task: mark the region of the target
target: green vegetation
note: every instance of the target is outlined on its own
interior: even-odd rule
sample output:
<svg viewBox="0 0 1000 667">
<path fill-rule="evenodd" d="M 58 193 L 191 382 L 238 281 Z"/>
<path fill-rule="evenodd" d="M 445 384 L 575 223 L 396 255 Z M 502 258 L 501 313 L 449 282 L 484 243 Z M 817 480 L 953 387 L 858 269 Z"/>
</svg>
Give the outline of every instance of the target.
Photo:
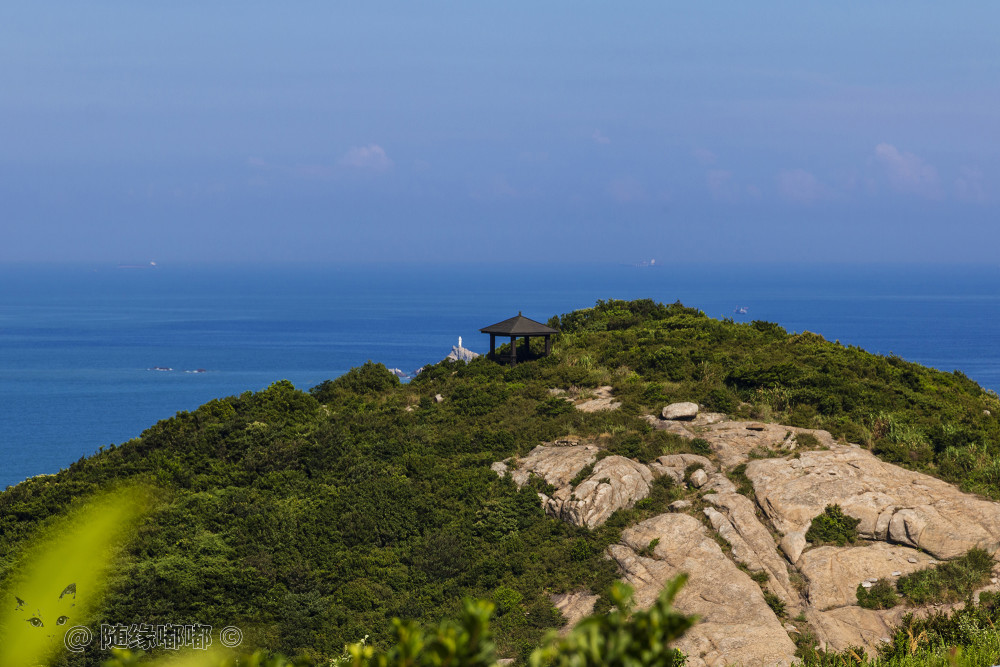
<svg viewBox="0 0 1000 667">
<path fill-rule="evenodd" d="M 660 542 L 659 538 L 655 538 L 650 541 L 646 547 L 644 547 L 638 551 L 639 555 L 649 558 L 653 557 L 656 548 Z"/>
<path fill-rule="evenodd" d="M 763 594 L 766 602 L 777 617 L 782 618 L 786 615 L 786 606 L 783 600 L 779 596 L 768 590 L 764 590 Z"/>
<path fill-rule="evenodd" d="M 881 578 L 868 589 L 859 584 L 856 593 L 857 599 L 859 606 L 869 609 L 888 609 L 896 606 L 899 602 L 895 584 L 887 578 Z"/>
<path fill-rule="evenodd" d="M 839 506 L 835 504 L 827 506 L 822 514 L 818 515 L 813 519 L 805 536 L 806 540 L 814 544 L 834 544 L 841 546 L 858 541 L 857 526 L 860 520 L 844 514 Z"/>
<path fill-rule="evenodd" d="M 989 552 L 981 549 L 972 549 L 960 558 L 950 561 L 900 577 L 897 582 L 898 591 L 913 605 L 958 601 L 963 599 L 975 589 L 984 585 L 989 581 L 995 561 Z"/>
<path fill-rule="evenodd" d="M 632 590 L 627 584 L 617 583 L 610 590 L 616 607 L 612 612 L 586 618 L 564 638 L 549 634 L 542 646 L 532 651 L 529 662 L 532 667 L 633 667 L 639 665 L 654 665 L 658 667 L 679 667 L 686 662 L 685 655 L 669 646 L 684 634 L 697 618 L 683 615 L 672 609 L 672 601 L 686 579 L 683 575 L 667 583 L 657 601 L 648 610 L 638 611 L 632 609 Z M 345 647 L 344 655 L 325 663 L 336 667 L 496 667 L 496 652 L 489 623 L 493 605 L 488 602 L 466 601 L 459 621 L 442 621 L 437 627 L 427 629 L 411 622 L 393 621 L 395 632 L 394 641 L 387 650 L 379 650 L 363 641 Z M 289 660 L 280 656 L 267 656 L 261 652 L 233 657 L 203 656 L 194 651 L 180 660 L 185 667 L 318 667 L 319 663 L 307 659 Z M 128 651 L 119 651 L 104 667 L 135 667 L 141 663 L 136 655 Z M 158 665 L 165 667 L 179 665 L 173 661 L 159 661 Z"/>
<path fill-rule="evenodd" d="M 852 647 L 840 652 L 820 650 L 814 636 L 807 634 L 801 636 L 797 642 L 799 655 L 806 667 L 837 667 L 854 665 L 868 667 L 982 667 L 1000 663 L 1000 594 L 985 592 L 980 594 L 978 602 L 967 601 L 963 607 L 950 614 L 935 612 L 925 618 L 917 618 L 911 614 L 905 616 L 900 626 L 895 628 L 887 643 L 882 644 L 876 657 L 869 659 L 861 647 Z"/>
<path fill-rule="evenodd" d="M 488 469 L 491 463 L 526 454 L 541 442 L 572 434 L 601 440 L 607 453 L 648 461 L 667 453 L 711 454 L 707 443 L 653 430 L 640 415 L 658 413 L 667 402 L 688 400 L 741 417 L 830 430 L 835 436 L 865 445 L 882 457 L 959 484 L 965 489 L 1000 499 L 1000 420 L 1000 401 L 960 373 L 944 373 L 826 341 L 812 333 L 789 334 L 776 325 L 712 320 L 693 308 L 642 301 L 608 301 L 549 320 L 562 331 L 550 356 L 510 367 L 483 360 L 432 364 L 408 385 L 371 361 L 306 393 L 283 381 L 257 392 L 219 399 L 156 424 L 136 438 L 79 461 L 54 476 L 31 479 L 0 494 L 0 591 L 8 593 L 14 565 L 27 553 L 28 540 L 87 495 L 125 481 L 155 487 L 156 502 L 108 581 L 109 595 L 93 615 L 94 623 L 200 623 L 241 626 L 247 646 L 317 662 L 343 656 L 343 646 L 368 635 L 372 656 L 393 650 L 399 634 L 392 618 L 438 629 L 441 617 L 465 619 L 464 598 L 498 601 L 491 625 L 498 655 L 526 662 L 548 631 L 562 623 L 548 595 L 585 589 L 601 596 L 598 612 L 613 607 L 615 569 L 602 554 L 626 526 L 657 514 L 686 492 L 658 477 L 649 496 L 592 532 L 544 517 L 536 491 L 549 488 L 537 477 L 523 489 Z M 583 414 L 548 389 L 593 388 L 611 384 L 621 410 Z M 95 665 L 110 656 L 97 650 L 85 653 L 78 664 Z M 743 493 L 750 493 L 744 467 L 729 472 Z"/>
<path fill-rule="evenodd" d="M 672 601 L 686 580 L 684 574 L 666 584 L 656 603 L 647 611 L 632 611 L 631 587 L 617 582 L 610 590 L 615 609 L 612 613 L 592 616 L 584 620 L 566 637 L 561 639 L 550 636 L 545 645 L 531 655 L 530 667 L 632 667 L 638 665 L 670 667 L 683 665 L 686 661 L 682 653 L 670 646 L 695 623 L 697 618 L 680 614 L 672 609 Z"/>
<path fill-rule="evenodd" d="M 570 486 L 575 487 L 592 475 L 595 464 L 591 463 L 582 468 L 577 473 L 570 481 Z"/>
<path fill-rule="evenodd" d="M 727 472 L 727 477 L 735 484 L 738 493 L 751 498 L 755 495 L 752 483 L 746 475 L 746 463 L 736 466 Z"/>
<path fill-rule="evenodd" d="M 812 449 L 818 448 L 822 445 L 819 440 L 814 434 L 801 432 L 795 434 L 795 439 L 797 446 L 801 448 Z"/>
<path fill-rule="evenodd" d="M 880 579 L 869 590 L 859 585 L 857 591 L 858 605 L 871 609 L 888 609 L 900 603 L 900 595 L 910 604 L 915 606 L 960 601 L 969 596 L 974 590 L 983 586 L 990 580 L 995 560 L 986 550 L 972 549 L 960 558 L 902 576 L 894 583 L 887 579 Z"/>
</svg>

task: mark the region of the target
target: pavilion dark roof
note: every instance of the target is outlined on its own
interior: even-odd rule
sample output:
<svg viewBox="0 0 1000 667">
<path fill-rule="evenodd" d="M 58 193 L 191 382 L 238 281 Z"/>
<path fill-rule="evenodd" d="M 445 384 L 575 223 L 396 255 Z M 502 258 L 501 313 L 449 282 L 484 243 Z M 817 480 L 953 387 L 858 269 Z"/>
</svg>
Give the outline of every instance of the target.
<svg viewBox="0 0 1000 667">
<path fill-rule="evenodd" d="M 558 330 L 554 329 L 520 314 L 516 316 L 481 329 L 480 332 L 491 334 L 513 336 L 525 336 L 558 334 Z"/>
</svg>

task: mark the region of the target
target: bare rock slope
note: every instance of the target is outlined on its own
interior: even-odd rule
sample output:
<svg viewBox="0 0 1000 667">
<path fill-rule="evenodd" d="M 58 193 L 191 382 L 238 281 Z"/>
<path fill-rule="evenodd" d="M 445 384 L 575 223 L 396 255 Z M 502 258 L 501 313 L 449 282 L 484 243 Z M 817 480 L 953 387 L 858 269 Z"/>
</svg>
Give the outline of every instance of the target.
<svg viewBox="0 0 1000 667">
<path fill-rule="evenodd" d="M 688 421 L 647 416 L 652 426 L 708 442 L 712 455 L 671 454 L 646 464 L 619 456 L 602 456 L 600 444 L 569 439 L 540 445 L 523 458 L 493 464 L 498 474 L 510 474 L 520 486 L 536 474 L 556 489 L 551 495 L 540 494 L 544 509 L 552 517 L 592 529 L 603 524 L 616 510 L 631 507 L 650 493 L 655 478 L 665 477 L 687 489 L 685 499 L 672 504 L 673 512 L 656 516 L 627 529 L 606 554 L 617 563 L 624 579 L 635 587 L 637 604 L 650 605 L 665 583 L 682 571 L 690 578 L 674 603 L 679 610 L 701 618 L 677 646 L 687 653 L 690 665 L 789 665 L 795 661 L 792 636 L 807 625 L 825 647 L 837 650 L 860 644 L 873 651 L 907 612 L 924 613 L 928 610 L 900 607 L 876 612 L 857 606 L 856 591 L 859 585 L 882 577 L 892 579 L 961 555 L 975 546 L 1000 556 L 1000 505 L 962 492 L 945 482 L 880 461 L 863 448 L 838 443 L 826 432 L 778 425 L 726 420 L 723 415 L 700 413 Z M 862 544 L 846 547 L 810 546 L 804 536 L 813 518 L 831 504 L 839 504 L 845 513 L 858 519 Z M 753 490 L 741 496 L 726 473 L 742 463 Z M 764 593 L 785 605 L 784 621 L 775 614 Z M 580 613 L 566 613 L 575 622 Z"/>
</svg>

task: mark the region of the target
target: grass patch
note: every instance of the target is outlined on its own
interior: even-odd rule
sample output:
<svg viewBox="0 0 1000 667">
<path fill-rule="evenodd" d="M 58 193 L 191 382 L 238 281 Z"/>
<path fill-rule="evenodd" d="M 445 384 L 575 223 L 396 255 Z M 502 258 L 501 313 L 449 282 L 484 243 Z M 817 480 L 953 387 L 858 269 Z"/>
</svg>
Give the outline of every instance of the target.
<svg viewBox="0 0 1000 667">
<path fill-rule="evenodd" d="M 753 484 L 746 475 L 746 464 L 741 464 L 726 472 L 726 475 L 734 484 L 737 488 L 737 492 L 752 499 L 754 494 Z"/>
<path fill-rule="evenodd" d="M 959 558 L 927 569 L 921 570 L 899 578 L 897 588 L 910 604 L 917 605 L 958 601 L 966 598 L 972 591 L 988 582 L 995 562 L 994 558 L 985 550 L 974 548 Z"/>
<path fill-rule="evenodd" d="M 557 491 L 556 487 L 549 483 L 542 477 L 533 473 L 528 476 L 527 486 L 534 490 L 538 493 L 542 493 L 550 497 Z"/>
<path fill-rule="evenodd" d="M 752 572 L 744 563 L 737 563 L 737 567 L 745 573 L 756 583 L 760 585 L 766 585 L 769 581 L 768 573 L 764 571 Z"/>
<path fill-rule="evenodd" d="M 595 463 L 591 463 L 581 468 L 570 481 L 570 486 L 575 487 L 581 483 L 591 475 L 595 466 Z"/>
<path fill-rule="evenodd" d="M 807 448 L 819 448 L 821 444 L 818 438 L 814 435 L 810 433 L 804 433 L 800 432 L 795 434 L 795 440 L 798 447 Z"/>
<path fill-rule="evenodd" d="M 638 555 L 649 558 L 652 558 L 656 547 L 660 542 L 659 538 L 655 538 L 650 541 L 648 545 L 640 550 L 639 549 Z"/>
<path fill-rule="evenodd" d="M 844 514 L 839 505 L 835 504 L 826 507 L 824 512 L 813 519 L 805 536 L 807 541 L 816 544 L 835 544 L 839 546 L 844 546 L 849 543 L 853 544 L 858 540 L 857 527 L 861 520 Z"/>
<path fill-rule="evenodd" d="M 885 578 L 881 578 L 867 590 L 863 585 L 858 585 L 856 594 L 859 606 L 869 609 L 889 609 L 899 604 L 899 597 L 896 591 L 896 587 L 893 582 Z"/>
<path fill-rule="evenodd" d="M 788 451 L 777 450 L 764 447 L 764 446 L 759 445 L 755 447 L 748 453 L 748 457 L 752 460 L 771 458 L 779 458 L 787 455 Z"/>
</svg>

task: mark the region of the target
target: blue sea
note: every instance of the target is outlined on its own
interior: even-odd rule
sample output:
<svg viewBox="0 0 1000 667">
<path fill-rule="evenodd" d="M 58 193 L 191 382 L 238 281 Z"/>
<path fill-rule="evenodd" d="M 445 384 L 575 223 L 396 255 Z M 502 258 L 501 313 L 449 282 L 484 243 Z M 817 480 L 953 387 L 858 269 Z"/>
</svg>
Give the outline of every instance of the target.
<svg viewBox="0 0 1000 667">
<path fill-rule="evenodd" d="M 477 330 L 521 312 L 537 320 L 593 305 L 597 299 L 651 298 L 664 302 L 681 301 L 714 317 L 776 321 L 792 332 L 806 330 L 881 354 L 893 354 L 946 371 L 961 370 L 987 388 L 1000 389 L 1000 268 L 980 266 L 815 266 L 779 264 L 634 266 L 606 264 L 498 265 L 204 266 L 162 265 L 156 267 L 0 265 L 0 489 L 36 474 L 56 472 L 104 445 L 126 441 L 157 421 L 215 398 L 256 390 L 285 378 L 304 390 L 370 359 L 408 371 L 443 358 L 462 335 L 465 347 L 484 352 L 489 340 Z"/>
</svg>

